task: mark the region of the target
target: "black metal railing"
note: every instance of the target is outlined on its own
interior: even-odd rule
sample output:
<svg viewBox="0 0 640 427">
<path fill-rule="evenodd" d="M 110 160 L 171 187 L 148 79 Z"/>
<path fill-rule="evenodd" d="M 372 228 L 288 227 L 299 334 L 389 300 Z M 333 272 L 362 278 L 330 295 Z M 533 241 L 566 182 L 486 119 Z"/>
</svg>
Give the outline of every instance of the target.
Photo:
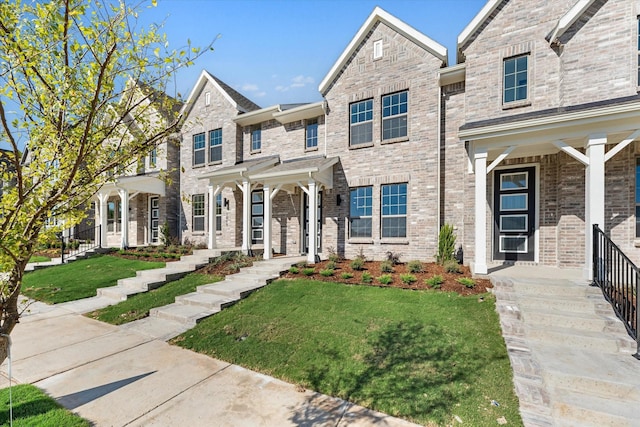
<svg viewBox="0 0 640 427">
<path fill-rule="evenodd" d="M 79 256 L 101 247 L 101 225 L 97 225 L 97 226 L 84 229 L 75 228 L 66 230 L 59 235 L 61 242 L 61 257 L 63 263 L 70 258 Z"/>
<path fill-rule="evenodd" d="M 606 300 L 611 304 L 617 316 L 621 319 L 630 335 L 635 339 L 638 345 L 635 357 L 640 360 L 640 348 L 638 304 L 638 288 L 640 281 L 640 270 L 598 226 L 594 223 L 593 228 L 593 284 L 599 286 Z"/>
</svg>

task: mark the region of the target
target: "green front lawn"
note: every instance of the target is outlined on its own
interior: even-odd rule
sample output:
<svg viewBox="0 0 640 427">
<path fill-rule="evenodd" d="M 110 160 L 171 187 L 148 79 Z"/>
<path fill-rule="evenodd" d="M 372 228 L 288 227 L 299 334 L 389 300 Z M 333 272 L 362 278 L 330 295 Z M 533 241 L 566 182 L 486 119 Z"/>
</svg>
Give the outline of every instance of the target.
<svg viewBox="0 0 640 427">
<path fill-rule="evenodd" d="M 44 256 L 34 255 L 29 259 L 29 263 L 31 263 L 46 262 L 51 261 L 51 258 Z"/>
<path fill-rule="evenodd" d="M 89 422 L 78 416 L 73 414 L 64 408 L 36 387 L 31 385 L 18 385 L 11 388 L 13 414 L 13 426 L 18 427 L 22 426 L 61 427 L 86 427 L 91 426 Z M 9 395 L 9 388 L 0 390 L 0 425 L 5 426 L 10 426 Z"/>
<path fill-rule="evenodd" d="M 183 278 L 173 282 L 168 283 L 163 286 L 152 291 L 131 296 L 127 300 L 114 305 L 103 308 L 87 314 L 87 316 L 94 318 L 98 320 L 116 325 L 122 324 L 143 318 L 148 316 L 150 309 L 170 304 L 174 302 L 176 296 L 182 295 L 196 291 L 197 286 L 213 283 L 222 280 L 222 277 L 213 275 L 196 273 L 191 273 Z"/>
<path fill-rule="evenodd" d="M 300 279 L 277 281 L 235 305 L 200 323 L 196 327 L 173 340 L 175 344 L 288 381 L 325 394 L 336 396 L 367 407 L 423 424 L 434 425 L 456 424 L 455 417 L 459 417 L 465 425 L 482 426 L 497 425 L 497 419 L 504 416 L 510 426 L 523 425 L 518 410 L 518 401 L 513 391 L 512 372 L 500 328 L 493 297 L 489 295 L 464 297 L 451 293 L 344 285 Z"/>
<path fill-rule="evenodd" d="M 136 276 L 136 271 L 163 267 L 165 264 L 161 262 L 149 262 L 124 259 L 107 255 L 98 255 L 90 258 L 27 273 L 24 277 L 21 293 L 31 298 L 53 304 L 95 296 L 98 288 L 107 287 L 116 285 L 118 279 Z"/>
</svg>

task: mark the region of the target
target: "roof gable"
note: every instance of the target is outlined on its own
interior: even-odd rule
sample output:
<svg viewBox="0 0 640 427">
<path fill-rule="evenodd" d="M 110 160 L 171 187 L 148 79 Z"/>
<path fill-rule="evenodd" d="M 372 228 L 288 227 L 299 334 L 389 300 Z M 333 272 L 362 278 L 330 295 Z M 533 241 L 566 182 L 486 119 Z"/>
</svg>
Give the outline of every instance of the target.
<svg viewBox="0 0 640 427">
<path fill-rule="evenodd" d="M 457 63 L 463 62 L 461 53 L 464 48 L 476 38 L 478 34 L 488 23 L 500 5 L 501 6 L 510 0 L 488 0 L 485 5 L 459 35 L 457 39 L 457 56 L 458 54 Z"/>
<path fill-rule="evenodd" d="M 433 40 L 397 18 L 393 16 L 379 7 L 376 7 L 359 30 L 319 85 L 319 90 L 324 96 L 331 85 L 350 61 L 354 53 L 360 47 L 376 24 L 382 22 L 394 30 L 440 59 L 446 64 L 447 60 L 447 49 L 443 46 Z"/>
<path fill-rule="evenodd" d="M 235 109 L 239 112 L 243 113 L 260 109 L 260 107 L 222 81 L 205 70 L 203 70 L 201 74 L 189 95 L 183 107 L 180 112 L 183 116 L 189 114 L 197 98 L 207 82 L 217 89 L 220 93 L 231 105 Z"/>
<path fill-rule="evenodd" d="M 590 7 L 594 4 L 595 0 L 579 0 L 567 13 L 560 18 L 551 33 L 548 35 L 547 40 L 552 44 L 558 42 L 560 37 L 579 19 L 588 11 Z"/>
</svg>

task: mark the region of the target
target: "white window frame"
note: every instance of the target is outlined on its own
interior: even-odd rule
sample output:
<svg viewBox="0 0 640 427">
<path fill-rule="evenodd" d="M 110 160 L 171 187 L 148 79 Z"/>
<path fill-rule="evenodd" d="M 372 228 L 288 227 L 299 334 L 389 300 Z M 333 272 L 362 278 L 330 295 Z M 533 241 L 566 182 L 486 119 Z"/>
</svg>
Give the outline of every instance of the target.
<svg viewBox="0 0 640 427">
<path fill-rule="evenodd" d="M 401 138 L 405 138 L 408 136 L 409 126 L 408 121 L 409 99 L 409 91 L 407 90 L 396 92 L 382 96 L 381 104 L 382 106 L 382 125 L 381 129 L 383 141 L 392 141 Z M 396 120 L 402 120 L 403 117 L 405 123 L 404 130 L 404 134 L 393 135 L 385 137 L 385 132 L 390 123 L 395 123 Z M 394 97 L 397 97 L 398 102 L 393 104 Z M 387 100 L 390 100 L 388 105 L 384 106 Z M 394 113 L 394 108 L 397 108 L 398 111 Z M 403 94 L 406 99 L 402 100 Z M 396 129 L 402 129 L 400 127 Z"/>
<path fill-rule="evenodd" d="M 206 204 L 205 195 L 202 193 L 192 195 L 192 230 L 195 232 L 202 232 L 206 231 Z M 196 228 L 196 219 L 201 220 L 202 224 L 202 228 Z M 199 206 L 201 203 L 202 207 Z"/>
<path fill-rule="evenodd" d="M 197 166 L 206 165 L 206 149 L 207 145 L 206 140 L 206 136 L 205 132 L 201 132 L 192 136 L 192 144 L 193 152 L 192 165 Z M 196 138 L 200 138 L 198 137 L 202 137 L 202 148 L 196 148 Z M 202 162 L 196 162 L 196 153 L 202 152 Z M 200 145 L 200 141 L 198 141 L 198 145 Z"/>
<path fill-rule="evenodd" d="M 381 185 L 380 192 L 380 235 L 382 239 L 405 238 L 408 236 L 408 226 L 407 222 L 408 216 L 408 196 L 409 188 L 408 183 L 390 183 L 388 184 Z M 405 212 L 404 214 L 385 214 L 384 211 L 386 205 L 385 200 L 384 189 L 388 187 L 405 185 L 405 190 L 404 194 L 405 198 L 404 208 Z M 404 227 L 404 235 L 396 236 L 385 236 L 384 219 L 389 219 L 392 218 L 405 218 Z M 387 206 L 403 206 L 399 203 L 397 204 L 390 204 Z"/>
<path fill-rule="evenodd" d="M 208 147 L 209 163 L 222 163 L 222 151 L 223 131 L 221 127 L 217 129 L 211 130 L 209 132 L 209 140 Z M 214 156 L 212 156 L 213 150 L 219 151 L 220 157 L 219 159 L 213 159 Z M 215 141 L 219 141 L 217 144 L 213 145 L 213 137 L 219 130 L 219 140 L 217 137 Z"/>
<path fill-rule="evenodd" d="M 503 105 L 507 106 L 516 105 L 528 102 L 530 95 L 531 78 L 530 67 L 530 53 L 525 53 L 523 54 L 509 57 L 503 59 L 502 76 L 502 95 Z M 526 61 L 526 68 L 525 72 L 526 82 L 526 94 L 524 98 L 517 98 L 518 88 L 524 86 L 518 84 L 518 74 L 523 71 L 518 69 L 518 60 L 525 57 Z M 507 74 L 507 63 L 513 61 L 514 61 L 514 72 Z M 506 84 L 507 77 L 512 75 L 514 76 L 514 84 L 508 88 Z M 508 101 L 506 95 L 508 90 L 514 90 L 514 99 Z"/>
<path fill-rule="evenodd" d="M 373 142 L 373 113 L 374 107 L 373 98 L 367 99 L 355 102 L 349 104 L 349 122 L 350 126 L 349 145 L 355 147 L 374 143 Z M 366 126 L 368 129 L 368 134 L 370 135 L 370 139 L 353 143 L 354 130 Z M 361 119 L 364 114 L 364 120 Z M 366 117 L 370 114 L 370 118 Z M 354 111 L 354 106 L 357 109 Z M 354 117 L 356 120 L 354 123 Z"/>
<path fill-rule="evenodd" d="M 258 125 L 251 128 L 250 133 L 250 138 L 251 150 L 249 150 L 253 153 L 256 153 L 261 151 L 261 140 L 262 142 L 261 133 L 261 126 Z"/>
<path fill-rule="evenodd" d="M 373 46 L 373 59 L 375 60 L 379 59 L 383 57 L 383 40 L 379 39 L 381 40 L 378 40 L 374 41 Z"/>
</svg>

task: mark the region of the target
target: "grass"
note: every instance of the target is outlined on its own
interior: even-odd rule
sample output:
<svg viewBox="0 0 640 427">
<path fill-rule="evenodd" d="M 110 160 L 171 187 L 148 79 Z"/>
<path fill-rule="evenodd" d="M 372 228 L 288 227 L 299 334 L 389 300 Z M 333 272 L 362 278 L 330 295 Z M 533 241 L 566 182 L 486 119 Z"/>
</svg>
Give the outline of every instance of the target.
<svg viewBox="0 0 640 427">
<path fill-rule="evenodd" d="M 29 259 L 29 263 L 46 262 L 51 261 L 51 258 L 44 256 L 34 255 Z"/>
<path fill-rule="evenodd" d="M 98 288 L 116 285 L 118 279 L 135 276 L 136 271 L 164 267 L 164 262 L 149 262 L 125 259 L 106 255 L 99 255 L 83 260 L 79 260 L 68 264 L 46 268 L 25 274 L 22 287 L 21 293 L 31 298 L 53 304 L 95 296 Z"/>
<path fill-rule="evenodd" d="M 11 388 L 13 413 L 13 423 L 14 427 L 27 426 L 58 427 L 87 427 L 91 424 L 86 420 L 72 413 L 65 409 L 36 387 L 31 385 L 18 385 Z M 10 424 L 9 417 L 9 388 L 0 390 L 0 425 L 7 426 Z"/>
<path fill-rule="evenodd" d="M 518 401 L 513 391 L 512 371 L 501 334 L 493 297 L 485 294 L 483 303 L 478 303 L 478 296 L 462 297 L 457 294 L 345 285 L 301 279 L 277 281 L 220 313 L 200 323 L 194 328 L 173 340 L 175 344 L 288 381 L 319 392 L 339 397 L 364 406 L 426 425 L 455 424 L 454 417 L 459 417 L 465 425 L 496 425 L 496 420 L 504 416 L 510 426 L 522 425 L 518 408 Z M 491 406 L 491 399 L 499 402 L 500 406 Z M 296 420 L 309 414 L 294 414 Z"/>
<path fill-rule="evenodd" d="M 131 296 L 126 301 L 86 314 L 88 316 L 107 323 L 118 325 L 126 323 L 147 317 L 151 308 L 159 307 L 173 303 L 177 295 L 182 295 L 196 291 L 197 286 L 215 282 L 222 280 L 222 277 L 206 274 L 192 273 L 178 280 L 168 283 L 163 286 L 152 291 Z"/>
</svg>

